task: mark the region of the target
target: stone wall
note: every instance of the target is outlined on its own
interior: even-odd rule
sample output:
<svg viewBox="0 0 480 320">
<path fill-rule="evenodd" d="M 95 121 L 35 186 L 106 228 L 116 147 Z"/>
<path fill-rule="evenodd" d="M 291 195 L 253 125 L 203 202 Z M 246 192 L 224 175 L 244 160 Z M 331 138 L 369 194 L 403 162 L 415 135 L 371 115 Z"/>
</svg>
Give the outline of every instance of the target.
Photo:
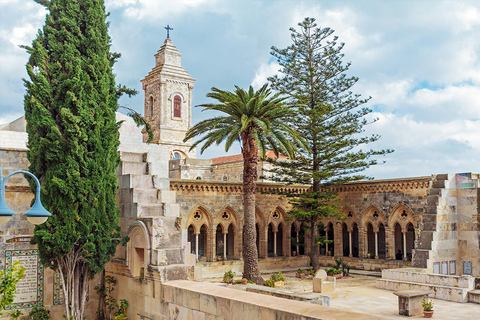
<svg viewBox="0 0 480 320">
<path fill-rule="evenodd" d="M 157 282 L 133 283 L 128 279 L 119 277 L 117 286 L 124 288 L 129 288 L 129 290 L 117 290 L 113 293 L 117 299 L 127 299 L 130 303 L 128 310 L 128 318 L 137 319 L 139 314 L 155 319 L 185 319 L 208 320 L 245 319 L 252 319 L 273 320 L 277 319 L 294 320 L 309 320 L 318 319 L 329 320 L 345 318 L 361 320 L 372 319 L 379 319 L 378 317 L 356 313 L 310 303 L 279 298 L 271 296 L 237 290 L 209 283 L 180 280 L 161 284 Z"/>
</svg>

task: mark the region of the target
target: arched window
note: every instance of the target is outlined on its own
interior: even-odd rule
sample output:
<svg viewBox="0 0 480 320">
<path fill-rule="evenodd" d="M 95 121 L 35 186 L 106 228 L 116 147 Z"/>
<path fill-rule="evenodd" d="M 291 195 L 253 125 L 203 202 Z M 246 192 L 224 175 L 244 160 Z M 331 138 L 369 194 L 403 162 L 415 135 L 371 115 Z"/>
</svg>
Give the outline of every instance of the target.
<svg viewBox="0 0 480 320">
<path fill-rule="evenodd" d="M 223 176 L 223 181 L 228 181 L 228 175 L 226 172 Z"/>
<path fill-rule="evenodd" d="M 172 152 L 171 157 L 172 160 L 177 160 L 181 158 L 181 156 L 179 152 Z"/>
<path fill-rule="evenodd" d="M 180 96 L 178 95 L 177 94 L 174 98 L 174 117 L 179 118 L 181 118 L 181 104 L 182 100 Z"/>
</svg>

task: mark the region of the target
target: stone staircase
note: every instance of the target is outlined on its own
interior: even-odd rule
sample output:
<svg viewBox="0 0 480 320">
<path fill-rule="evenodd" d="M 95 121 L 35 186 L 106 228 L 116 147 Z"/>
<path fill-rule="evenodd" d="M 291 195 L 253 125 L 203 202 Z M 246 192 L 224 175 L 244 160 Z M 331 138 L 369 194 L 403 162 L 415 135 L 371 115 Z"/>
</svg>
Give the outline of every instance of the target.
<svg viewBox="0 0 480 320">
<path fill-rule="evenodd" d="M 419 235 L 415 241 L 415 248 L 412 260 L 412 267 L 419 268 L 427 268 L 427 261 L 430 257 L 430 252 L 432 249 L 432 240 L 437 227 L 437 207 L 439 204 L 439 199 L 441 196 L 442 189 L 445 188 L 445 183 L 448 179 L 448 174 L 438 174 L 432 182 L 432 186 L 427 197 L 427 201 L 424 214 L 422 216 L 422 222 L 420 225 Z"/>
<path fill-rule="evenodd" d="M 400 269 L 387 269 L 382 271 L 382 278 L 375 281 L 378 288 L 396 291 L 410 290 L 433 291 L 430 297 L 443 300 L 465 303 L 470 301 L 469 296 L 475 285 L 475 278 L 468 276 L 458 276 L 435 274 L 428 273 L 426 269 L 420 268 L 404 268 Z"/>
<path fill-rule="evenodd" d="M 185 255 L 182 243 L 182 232 L 179 217 L 179 205 L 175 203 L 174 192 L 169 190 L 169 183 L 164 181 L 161 177 L 151 174 L 151 164 L 147 162 L 148 153 L 121 152 L 121 163 L 117 169 L 119 188 L 117 195 L 117 201 L 121 209 L 120 219 L 122 224 L 122 230 L 126 231 L 135 223 L 143 223 L 148 232 L 148 237 L 151 249 L 151 260 L 150 269 L 158 271 L 162 281 L 181 279 L 186 279 L 185 275 L 188 271 L 188 267 L 185 263 Z"/>
</svg>

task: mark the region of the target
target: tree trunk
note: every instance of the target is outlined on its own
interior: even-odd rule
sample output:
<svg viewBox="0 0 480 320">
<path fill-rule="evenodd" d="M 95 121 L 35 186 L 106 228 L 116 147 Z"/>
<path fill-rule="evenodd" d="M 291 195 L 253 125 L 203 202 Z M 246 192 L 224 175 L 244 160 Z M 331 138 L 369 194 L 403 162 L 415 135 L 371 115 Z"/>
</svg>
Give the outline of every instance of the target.
<svg viewBox="0 0 480 320">
<path fill-rule="evenodd" d="M 247 132 L 242 137 L 242 151 L 244 160 L 243 183 L 244 226 L 243 231 L 244 243 L 243 250 L 244 268 L 243 277 L 258 284 L 263 284 L 263 279 L 260 275 L 258 263 L 258 253 L 256 245 L 255 209 L 256 186 L 257 180 L 257 164 L 258 152 L 256 140 L 251 134 Z"/>
<path fill-rule="evenodd" d="M 317 239 L 319 235 L 317 223 L 318 217 L 313 215 L 312 219 L 311 234 L 311 251 L 310 253 L 311 263 L 314 270 L 318 270 L 320 268 L 319 257 L 319 246 L 317 243 Z"/>
<path fill-rule="evenodd" d="M 63 257 L 58 259 L 57 258 L 58 270 L 62 284 L 65 302 L 66 319 L 83 320 L 88 287 L 89 276 L 88 275 L 88 267 L 83 262 L 78 251 L 72 251 Z"/>
</svg>

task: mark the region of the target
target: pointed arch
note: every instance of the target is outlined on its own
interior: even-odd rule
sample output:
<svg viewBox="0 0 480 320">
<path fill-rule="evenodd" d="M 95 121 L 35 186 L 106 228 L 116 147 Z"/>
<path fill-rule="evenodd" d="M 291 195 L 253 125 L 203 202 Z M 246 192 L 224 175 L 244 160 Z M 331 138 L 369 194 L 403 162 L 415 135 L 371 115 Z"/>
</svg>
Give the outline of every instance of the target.
<svg viewBox="0 0 480 320">
<path fill-rule="evenodd" d="M 402 230 L 402 232 L 407 232 L 407 225 L 410 223 L 416 228 L 417 225 L 414 219 L 411 209 L 406 206 L 405 205 L 400 203 L 395 206 L 390 215 L 389 220 L 389 226 L 393 226 L 396 222 L 397 223 L 401 226 Z"/>
<path fill-rule="evenodd" d="M 199 234 L 201 226 L 205 224 L 208 230 L 209 229 L 210 229 L 212 224 L 212 220 L 211 215 L 207 209 L 203 206 L 198 206 L 189 214 L 186 225 L 186 230 L 191 224 L 194 228 L 195 234 Z"/>
<path fill-rule="evenodd" d="M 379 209 L 375 206 L 371 205 L 365 209 L 362 215 L 362 223 L 366 231 L 368 223 L 372 224 L 373 230 L 374 232 L 378 232 L 379 228 L 380 223 L 381 224 L 385 225 L 385 214 Z"/>
</svg>

